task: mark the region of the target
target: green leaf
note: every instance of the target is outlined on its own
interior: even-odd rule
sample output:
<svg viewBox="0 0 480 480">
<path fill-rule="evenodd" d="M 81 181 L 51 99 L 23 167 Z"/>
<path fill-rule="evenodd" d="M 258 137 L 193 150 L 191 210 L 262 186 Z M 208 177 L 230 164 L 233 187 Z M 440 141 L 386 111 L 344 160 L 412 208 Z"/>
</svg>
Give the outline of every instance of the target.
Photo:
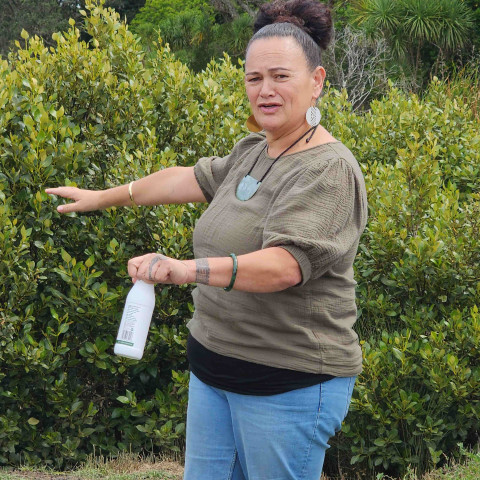
<svg viewBox="0 0 480 480">
<path fill-rule="evenodd" d="M 62 324 L 60 328 L 58 333 L 61 334 L 62 334 L 66 333 L 69 329 L 69 325 L 67 324 Z"/>
<path fill-rule="evenodd" d="M 398 349 L 394 347 L 393 346 L 392 351 L 395 357 L 399 360 L 403 361 L 405 357 L 404 353 Z"/>
<path fill-rule="evenodd" d="M 72 258 L 64 249 L 61 249 L 61 256 L 65 263 L 67 263 L 67 264 L 71 262 Z"/>
</svg>

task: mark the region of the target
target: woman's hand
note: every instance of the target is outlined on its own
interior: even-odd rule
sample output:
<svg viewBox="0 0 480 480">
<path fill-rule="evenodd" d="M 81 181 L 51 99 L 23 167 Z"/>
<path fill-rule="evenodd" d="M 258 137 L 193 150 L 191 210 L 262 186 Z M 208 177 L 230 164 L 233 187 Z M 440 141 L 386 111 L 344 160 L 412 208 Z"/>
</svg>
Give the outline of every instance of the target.
<svg viewBox="0 0 480 480">
<path fill-rule="evenodd" d="M 57 206 L 57 211 L 61 213 L 78 212 L 82 212 L 96 210 L 100 208 L 100 197 L 101 191 L 79 189 L 75 187 L 59 187 L 55 188 L 49 188 L 44 191 L 48 194 L 54 195 L 73 200 L 75 202 Z"/>
<path fill-rule="evenodd" d="M 128 274 L 132 277 L 133 281 L 142 280 L 148 283 L 152 283 L 175 284 L 179 285 L 189 283 L 189 273 L 187 265 L 182 261 L 170 258 L 160 254 L 152 253 L 130 259 L 128 263 Z"/>
</svg>

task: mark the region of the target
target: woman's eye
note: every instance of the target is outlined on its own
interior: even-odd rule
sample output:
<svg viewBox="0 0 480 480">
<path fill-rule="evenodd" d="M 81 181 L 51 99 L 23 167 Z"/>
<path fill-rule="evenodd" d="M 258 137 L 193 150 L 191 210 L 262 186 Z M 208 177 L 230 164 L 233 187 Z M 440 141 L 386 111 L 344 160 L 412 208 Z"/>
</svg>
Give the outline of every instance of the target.
<svg viewBox="0 0 480 480">
<path fill-rule="evenodd" d="M 250 83 L 255 82 L 259 80 L 259 77 L 252 77 L 248 79 L 249 84 Z"/>
<path fill-rule="evenodd" d="M 280 74 L 275 76 L 277 77 L 275 78 L 280 79 L 285 79 L 289 77 L 286 75 Z"/>
</svg>

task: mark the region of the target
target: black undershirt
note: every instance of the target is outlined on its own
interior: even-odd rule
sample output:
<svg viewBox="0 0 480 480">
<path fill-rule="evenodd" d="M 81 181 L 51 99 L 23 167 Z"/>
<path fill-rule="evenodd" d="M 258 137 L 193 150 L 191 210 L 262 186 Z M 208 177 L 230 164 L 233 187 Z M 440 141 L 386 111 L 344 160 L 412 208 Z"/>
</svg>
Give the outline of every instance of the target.
<svg viewBox="0 0 480 480">
<path fill-rule="evenodd" d="M 216 388 L 240 394 L 264 396 L 278 394 L 305 387 L 313 386 L 334 378 L 330 375 L 305 372 L 273 367 L 250 362 L 218 354 L 207 349 L 189 333 L 187 343 L 187 355 L 191 370 L 195 376 L 205 383 Z"/>
</svg>

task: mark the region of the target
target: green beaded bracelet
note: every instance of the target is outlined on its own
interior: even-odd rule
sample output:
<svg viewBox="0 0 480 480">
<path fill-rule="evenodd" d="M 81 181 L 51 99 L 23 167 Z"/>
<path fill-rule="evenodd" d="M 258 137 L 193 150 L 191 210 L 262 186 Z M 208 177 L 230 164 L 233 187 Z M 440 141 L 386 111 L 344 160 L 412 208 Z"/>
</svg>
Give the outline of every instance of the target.
<svg viewBox="0 0 480 480">
<path fill-rule="evenodd" d="M 232 253 L 228 256 L 232 257 L 233 261 L 233 270 L 231 279 L 230 283 L 228 287 L 224 287 L 224 290 L 228 292 L 229 291 L 231 291 L 234 285 L 236 279 L 237 269 L 238 264 L 236 255 L 233 253 Z"/>
</svg>

